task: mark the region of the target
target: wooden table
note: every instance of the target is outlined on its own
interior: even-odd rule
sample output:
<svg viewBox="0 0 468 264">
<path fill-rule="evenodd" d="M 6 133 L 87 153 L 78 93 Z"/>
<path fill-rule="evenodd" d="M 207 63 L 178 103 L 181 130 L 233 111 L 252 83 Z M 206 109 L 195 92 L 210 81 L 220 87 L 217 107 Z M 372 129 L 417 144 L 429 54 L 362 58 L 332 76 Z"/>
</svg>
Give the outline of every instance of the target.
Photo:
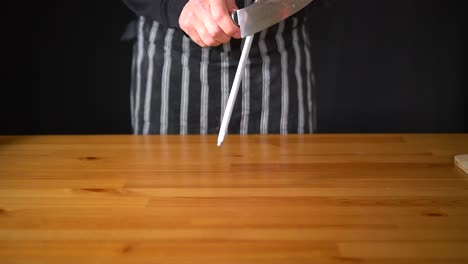
<svg viewBox="0 0 468 264">
<path fill-rule="evenodd" d="M 216 136 L 26 136 L 0 137 L 0 263 L 6 263 L 256 263 L 426 263 L 468 263 L 468 176 L 453 165 L 453 155 L 468 152 L 468 134 L 428 134 L 336 135 L 319 134 L 303 136 L 239 136 L 229 135 L 221 148 L 216 147 Z"/>
</svg>

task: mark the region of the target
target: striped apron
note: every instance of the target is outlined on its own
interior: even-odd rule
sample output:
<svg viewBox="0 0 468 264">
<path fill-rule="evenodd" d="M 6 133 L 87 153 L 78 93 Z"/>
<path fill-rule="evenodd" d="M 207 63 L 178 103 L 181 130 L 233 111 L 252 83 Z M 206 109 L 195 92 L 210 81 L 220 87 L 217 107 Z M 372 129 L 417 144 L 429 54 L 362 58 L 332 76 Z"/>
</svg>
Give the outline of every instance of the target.
<svg viewBox="0 0 468 264">
<path fill-rule="evenodd" d="M 137 134 L 211 134 L 218 133 L 222 118 L 241 53 L 242 40 L 233 39 L 228 43 L 215 47 L 202 48 L 192 41 L 180 30 L 166 27 L 156 22 L 140 17 L 137 24 L 137 37 L 133 49 L 131 92 L 131 116 L 133 132 Z M 242 81 L 228 128 L 228 134 L 269 134 L 312 133 L 315 129 L 315 84 L 310 53 L 310 45 L 305 16 L 293 16 L 278 24 L 256 34 L 254 38 Z"/>
</svg>

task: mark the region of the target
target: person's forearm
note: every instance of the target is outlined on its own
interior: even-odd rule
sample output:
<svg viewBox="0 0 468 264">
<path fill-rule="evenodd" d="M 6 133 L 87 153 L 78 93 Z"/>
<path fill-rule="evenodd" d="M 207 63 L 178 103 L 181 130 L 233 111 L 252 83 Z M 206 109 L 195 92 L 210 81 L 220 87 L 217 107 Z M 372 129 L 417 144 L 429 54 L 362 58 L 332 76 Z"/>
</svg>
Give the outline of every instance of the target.
<svg viewBox="0 0 468 264">
<path fill-rule="evenodd" d="M 139 16 L 143 16 L 151 19 L 156 21 L 169 27 L 174 27 L 179 28 L 179 22 L 178 24 L 180 14 L 183 8 L 188 1 L 189 0 L 122 0 L 126 5 Z"/>
</svg>

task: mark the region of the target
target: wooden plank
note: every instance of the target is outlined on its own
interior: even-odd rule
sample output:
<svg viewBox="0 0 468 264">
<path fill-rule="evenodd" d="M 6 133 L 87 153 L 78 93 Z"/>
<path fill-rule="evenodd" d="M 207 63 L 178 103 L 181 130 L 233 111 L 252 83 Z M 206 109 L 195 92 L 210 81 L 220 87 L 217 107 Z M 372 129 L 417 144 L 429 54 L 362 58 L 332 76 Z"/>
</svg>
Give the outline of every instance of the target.
<svg viewBox="0 0 468 264">
<path fill-rule="evenodd" d="M 465 174 L 454 165 L 453 156 L 465 153 L 468 148 L 468 134 L 318 134 L 314 135 L 267 135 L 231 136 L 221 148 L 216 148 L 216 136 L 0 136 L 0 258 L 2 263 L 281 263 L 419 263 L 468 263 L 468 183 Z"/>
</svg>

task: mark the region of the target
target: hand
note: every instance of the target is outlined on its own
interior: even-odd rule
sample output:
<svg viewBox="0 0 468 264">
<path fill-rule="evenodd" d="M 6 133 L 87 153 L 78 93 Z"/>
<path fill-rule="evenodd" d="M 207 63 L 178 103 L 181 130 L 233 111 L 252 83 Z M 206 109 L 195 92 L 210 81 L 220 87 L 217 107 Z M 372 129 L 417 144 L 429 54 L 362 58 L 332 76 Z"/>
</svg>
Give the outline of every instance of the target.
<svg viewBox="0 0 468 264">
<path fill-rule="evenodd" d="M 229 13 L 238 9 L 234 0 L 189 0 L 183 9 L 179 18 L 179 26 L 192 40 L 202 47 L 213 46 L 217 46 L 223 43 L 229 42 L 231 38 L 241 38 L 240 30 L 233 22 Z"/>
</svg>

